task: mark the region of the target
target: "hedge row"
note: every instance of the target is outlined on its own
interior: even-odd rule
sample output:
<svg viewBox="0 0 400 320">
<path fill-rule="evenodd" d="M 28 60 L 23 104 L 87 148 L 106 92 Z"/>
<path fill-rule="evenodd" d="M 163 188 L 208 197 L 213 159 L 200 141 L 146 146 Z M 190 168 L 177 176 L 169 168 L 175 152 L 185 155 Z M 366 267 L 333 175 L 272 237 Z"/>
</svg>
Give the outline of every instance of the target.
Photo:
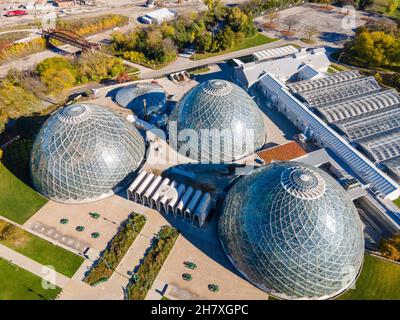
<svg viewBox="0 0 400 320">
<path fill-rule="evenodd" d="M 130 216 L 121 227 L 118 232 L 111 241 L 110 245 L 107 248 L 101 255 L 98 261 L 94 265 L 93 267 L 85 277 L 83 281 L 93 286 L 99 283 L 99 281 L 104 281 L 110 278 L 116 268 L 138 235 L 145 225 L 146 219 L 143 215 L 132 213 Z"/>
<path fill-rule="evenodd" d="M 127 293 L 130 300 L 144 300 L 148 292 L 151 288 L 157 276 L 180 234 L 178 230 L 169 226 L 163 226 L 153 241 L 152 245 L 135 275 L 136 281 L 131 281 L 127 288 Z"/>
</svg>

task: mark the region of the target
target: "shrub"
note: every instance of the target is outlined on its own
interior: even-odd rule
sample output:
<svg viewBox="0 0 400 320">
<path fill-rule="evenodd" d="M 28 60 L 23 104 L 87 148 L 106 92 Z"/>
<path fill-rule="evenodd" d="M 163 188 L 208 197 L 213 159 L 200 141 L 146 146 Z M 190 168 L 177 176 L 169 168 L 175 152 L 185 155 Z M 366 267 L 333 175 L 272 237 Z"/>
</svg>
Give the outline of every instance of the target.
<svg viewBox="0 0 400 320">
<path fill-rule="evenodd" d="M 34 53 L 42 51 L 46 48 L 46 43 L 45 39 L 41 38 L 36 38 L 31 41 L 23 43 L 19 43 L 13 44 L 5 48 L 0 51 L 0 62 L 8 61 L 17 59 L 22 58 Z"/>
</svg>

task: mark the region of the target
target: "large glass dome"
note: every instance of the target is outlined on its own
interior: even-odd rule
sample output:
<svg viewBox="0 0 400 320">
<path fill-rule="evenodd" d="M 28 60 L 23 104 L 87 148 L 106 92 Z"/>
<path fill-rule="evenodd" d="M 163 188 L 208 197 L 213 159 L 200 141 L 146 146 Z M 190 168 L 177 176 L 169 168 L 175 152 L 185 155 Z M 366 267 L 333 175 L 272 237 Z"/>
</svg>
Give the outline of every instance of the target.
<svg viewBox="0 0 400 320">
<path fill-rule="evenodd" d="M 250 174 L 241 178 L 232 186 L 224 202 L 219 223 L 219 236 L 224 249 L 233 264 L 247 279 L 258 287 L 278 297 L 286 299 L 325 299 L 333 297 L 347 289 L 356 278 L 362 266 L 364 247 L 362 224 L 355 207 L 344 190 L 331 176 L 320 169 L 296 162 L 278 162 L 255 170 Z"/>
<path fill-rule="evenodd" d="M 170 116 L 170 128 L 175 125 L 179 140 L 174 134 L 175 130 L 171 130 L 170 144 L 182 154 L 198 161 L 216 163 L 233 161 L 253 153 L 265 143 L 265 130 L 261 112 L 250 96 L 240 87 L 230 82 L 223 80 L 209 80 L 198 85 L 186 93 Z"/>
<path fill-rule="evenodd" d="M 89 104 L 75 104 L 63 108 L 54 114 L 45 122 L 34 143 L 31 158 L 31 171 L 33 182 L 39 192 L 48 198 L 62 202 L 86 202 L 98 200 L 114 193 L 122 181 L 128 178 L 138 167 L 144 157 L 145 147 L 144 140 L 138 131 L 126 120 L 105 107 Z"/>
<path fill-rule="evenodd" d="M 137 116 L 141 118 L 145 118 L 153 114 L 157 114 L 162 112 L 165 110 L 166 102 L 166 93 L 159 85 L 150 83 L 141 83 L 139 84 L 135 84 L 123 87 L 116 92 L 115 98 L 116 102 L 123 107 L 131 109 Z"/>
</svg>

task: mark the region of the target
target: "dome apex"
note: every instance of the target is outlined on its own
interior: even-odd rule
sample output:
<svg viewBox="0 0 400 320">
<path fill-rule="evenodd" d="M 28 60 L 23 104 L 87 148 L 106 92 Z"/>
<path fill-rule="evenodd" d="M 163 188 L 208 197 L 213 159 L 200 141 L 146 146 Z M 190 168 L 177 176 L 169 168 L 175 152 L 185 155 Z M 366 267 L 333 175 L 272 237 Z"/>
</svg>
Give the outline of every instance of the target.
<svg viewBox="0 0 400 320">
<path fill-rule="evenodd" d="M 232 90 L 232 85 L 228 82 L 224 80 L 211 80 L 205 84 L 203 88 L 203 91 L 208 94 L 216 96 L 221 96 L 228 95 Z"/>
<path fill-rule="evenodd" d="M 325 191 L 325 182 L 323 178 L 314 170 L 303 166 L 294 166 L 286 169 L 282 172 L 281 179 L 281 183 L 285 190 L 294 196 L 305 200 L 310 199 L 315 199 L 323 195 Z"/>
</svg>

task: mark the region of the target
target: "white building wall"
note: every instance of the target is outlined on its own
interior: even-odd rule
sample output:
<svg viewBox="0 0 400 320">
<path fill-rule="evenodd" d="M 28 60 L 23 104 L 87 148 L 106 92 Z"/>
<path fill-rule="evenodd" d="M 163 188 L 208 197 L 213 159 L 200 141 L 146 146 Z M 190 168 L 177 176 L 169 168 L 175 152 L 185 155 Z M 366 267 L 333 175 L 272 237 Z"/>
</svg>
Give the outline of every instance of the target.
<svg viewBox="0 0 400 320">
<path fill-rule="evenodd" d="M 157 208 L 157 204 L 161 195 L 161 190 L 163 190 L 168 185 L 170 181 L 168 178 L 164 178 L 159 186 L 151 198 L 151 207 L 153 208 Z"/>
</svg>

